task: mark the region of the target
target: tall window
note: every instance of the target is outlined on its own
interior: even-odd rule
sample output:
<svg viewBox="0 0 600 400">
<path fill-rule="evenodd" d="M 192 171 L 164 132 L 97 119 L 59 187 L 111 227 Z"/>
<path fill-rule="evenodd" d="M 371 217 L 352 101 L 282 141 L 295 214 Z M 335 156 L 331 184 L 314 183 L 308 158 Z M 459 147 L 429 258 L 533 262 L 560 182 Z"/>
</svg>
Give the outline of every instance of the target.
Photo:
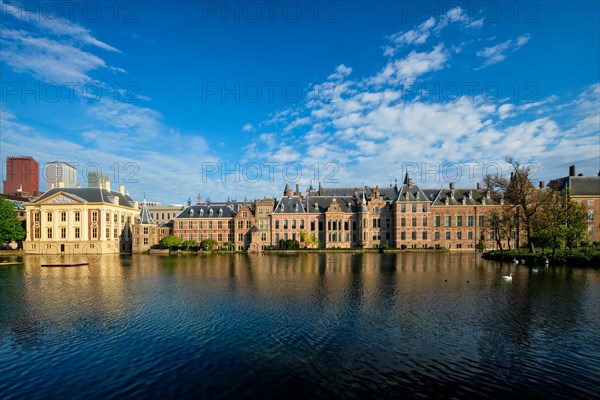
<svg viewBox="0 0 600 400">
<path fill-rule="evenodd" d="M 247 220 L 249 221 L 246 221 L 246 228 L 249 229 L 251 228 L 251 221 Z"/>
<path fill-rule="evenodd" d="M 35 212 L 33 214 L 34 222 L 38 222 L 40 221 L 40 217 L 39 213 Z"/>
<path fill-rule="evenodd" d="M 66 239 L 66 227 L 60 227 L 61 231 L 60 236 L 61 234 L 61 239 Z"/>
<path fill-rule="evenodd" d="M 448 231 L 446 233 L 446 239 L 449 240 L 451 239 L 451 233 L 452 232 Z"/>
<path fill-rule="evenodd" d="M 147 235 L 149 233 L 149 229 L 148 227 L 144 227 L 143 230 L 143 234 Z"/>
<path fill-rule="evenodd" d="M 189 221 L 188 224 L 188 229 L 191 230 L 193 229 L 193 221 Z"/>
<path fill-rule="evenodd" d="M 47 220 L 48 222 L 52 222 L 52 213 L 50 212 L 48 212 L 47 216 Z"/>
<path fill-rule="evenodd" d="M 62 212 L 60 213 L 61 217 L 61 222 L 66 222 L 66 217 L 67 213 L 66 212 Z"/>
<path fill-rule="evenodd" d="M 416 227 L 417 225 L 417 219 L 418 218 L 414 217 L 412 219 L 412 227 Z"/>
<path fill-rule="evenodd" d="M 36 239 L 40 239 L 40 228 L 35 228 L 34 231 L 34 238 Z"/>
<path fill-rule="evenodd" d="M 401 227 L 405 227 L 406 225 L 406 220 L 403 216 L 403 218 L 401 218 Z"/>
<path fill-rule="evenodd" d="M 279 229 L 279 220 L 275 220 L 275 229 Z"/>
<path fill-rule="evenodd" d="M 406 212 L 406 206 L 405 204 L 401 204 L 401 212 Z"/>
<path fill-rule="evenodd" d="M 479 216 L 478 217 L 478 226 L 483 226 L 484 224 L 484 217 L 485 216 L 481 215 Z"/>
<path fill-rule="evenodd" d="M 412 204 L 412 212 L 417 212 L 417 204 Z"/>
<path fill-rule="evenodd" d="M 445 226 L 451 226 L 451 216 L 445 216 Z"/>
<path fill-rule="evenodd" d="M 435 226 L 438 227 L 441 225 L 441 217 L 439 216 L 435 216 Z"/>
<path fill-rule="evenodd" d="M 78 227 L 76 227 L 74 231 L 74 235 L 76 239 L 79 239 L 80 237 L 80 228 Z"/>
<path fill-rule="evenodd" d="M 427 217 L 424 217 L 423 220 L 423 226 L 426 227 L 427 227 Z"/>
<path fill-rule="evenodd" d="M 423 240 L 427 240 L 427 231 L 423 231 L 422 234 L 422 238 Z"/>
<path fill-rule="evenodd" d="M 92 230 L 92 237 L 93 239 L 97 239 L 98 237 L 98 229 L 97 227 L 93 227 Z"/>
<path fill-rule="evenodd" d="M 48 239 L 52 239 L 53 234 L 52 229 L 53 228 L 47 228 L 47 237 Z"/>
<path fill-rule="evenodd" d="M 459 240 L 462 240 L 462 232 L 460 231 L 459 230 L 456 234 L 456 238 Z"/>
<path fill-rule="evenodd" d="M 457 225 L 458 226 L 462 226 L 462 216 L 458 216 L 456 217 Z"/>
<path fill-rule="evenodd" d="M 78 211 L 79 212 L 75 212 L 75 221 L 78 222 L 80 221 L 80 212 Z"/>
<path fill-rule="evenodd" d="M 98 213 L 99 212 L 95 211 L 93 212 L 92 213 L 92 222 L 97 222 L 98 220 Z"/>
<path fill-rule="evenodd" d="M 440 238 L 440 232 L 438 231 L 437 230 L 434 234 L 434 236 L 435 240 L 439 240 Z"/>
<path fill-rule="evenodd" d="M 222 229 L 223 228 L 223 224 L 222 222 L 224 221 L 219 220 L 218 222 L 217 220 L 217 225 L 218 229 Z"/>
<path fill-rule="evenodd" d="M 469 215 L 468 217 L 467 215 L 467 226 L 473 226 L 474 221 L 473 220 L 473 216 Z"/>
</svg>

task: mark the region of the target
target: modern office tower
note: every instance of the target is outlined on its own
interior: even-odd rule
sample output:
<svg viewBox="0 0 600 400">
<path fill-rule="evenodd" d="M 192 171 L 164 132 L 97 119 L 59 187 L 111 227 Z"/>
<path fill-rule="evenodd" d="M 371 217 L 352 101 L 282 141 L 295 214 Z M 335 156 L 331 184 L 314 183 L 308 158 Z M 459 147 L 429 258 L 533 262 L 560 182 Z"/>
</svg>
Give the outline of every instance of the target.
<svg viewBox="0 0 600 400">
<path fill-rule="evenodd" d="M 105 175 L 99 172 L 88 172 L 88 174 L 87 178 L 88 182 L 87 187 L 90 188 L 104 187 L 106 182 L 110 179 Z"/>
<path fill-rule="evenodd" d="M 59 187 L 59 182 L 63 182 L 65 188 L 75 188 L 77 185 L 77 169 L 73 166 L 65 162 L 54 161 L 46 163 L 45 173 L 46 171 L 46 190 Z"/>
</svg>

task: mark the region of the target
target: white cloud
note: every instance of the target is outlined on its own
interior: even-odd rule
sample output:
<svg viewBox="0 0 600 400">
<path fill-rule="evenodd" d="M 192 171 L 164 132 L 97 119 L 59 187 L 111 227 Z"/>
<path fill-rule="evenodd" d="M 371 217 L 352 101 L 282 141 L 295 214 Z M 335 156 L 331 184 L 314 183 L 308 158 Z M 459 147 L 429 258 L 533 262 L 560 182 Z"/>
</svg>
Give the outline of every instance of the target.
<svg viewBox="0 0 600 400">
<path fill-rule="evenodd" d="M 251 132 L 255 130 L 255 129 L 254 125 L 250 123 L 247 123 L 242 126 L 242 131 L 245 132 Z"/>
<path fill-rule="evenodd" d="M 59 17 L 52 17 L 27 10 L 21 7 L 15 6 L 15 3 L 10 3 L 0 0 L 0 8 L 4 13 L 20 20 L 21 21 L 32 24 L 44 30 L 45 32 L 61 36 L 68 36 L 75 39 L 81 44 L 94 46 L 112 52 L 120 52 L 119 50 L 105 43 L 100 41 L 91 35 L 90 31 L 78 25 Z"/>
<path fill-rule="evenodd" d="M 327 77 L 328 80 L 337 80 L 335 81 L 341 80 L 345 78 L 351 74 L 352 70 L 353 69 L 344 65 L 345 64 L 340 64 L 335 68 L 335 72 Z"/>
<path fill-rule="evenodd" d="M 480 68 L 484 68 L 491 65 L 499 63 L 505 60 L 509 51 L 517 51 L 530 40 L 531 36 L 530 34 L 520 35 L 516 40 L 508 40 L 500 43 L 493 46 L 487 47 L 477 52 L 476 55 L 486 59 Z"/>
<path fill-rule="evenodd" d="M 397 84 L 413 80 L 420 76 L 433 71 L 437 71 L 443 68 L 446 62 L 449 58 L 449 54 L 444 48 L 443 44 L 438 44 L 429 52 L 417 52 L 413 50 L 405 57 L 401 59 L 388 62 L 381 72 L 372 78 L 370 83 L 377 84 Z"/>
</svg>

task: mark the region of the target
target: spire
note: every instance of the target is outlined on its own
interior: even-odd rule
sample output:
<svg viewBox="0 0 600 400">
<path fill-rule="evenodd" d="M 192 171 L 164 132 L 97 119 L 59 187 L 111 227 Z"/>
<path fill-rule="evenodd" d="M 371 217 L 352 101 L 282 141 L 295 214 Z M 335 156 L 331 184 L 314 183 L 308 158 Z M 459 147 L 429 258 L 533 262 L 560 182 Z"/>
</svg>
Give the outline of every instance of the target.
<svg viewBox="0 0 600 400">
<path fill-rule="evenodd" d="M 405 174 L 405 178 L 403 183 L 406 185 L 408 184 L 410 178 L 408 172 Z"/>
<path fill-rule="evenodd" d="M 138 218 L 138 224 L 153 224 L 152 218 L 151 218 L 146 201 L 145 197 L 144 199 Z"/>
<path fill-rule="evenodd" d="M 290 189 L 288 184 L 286 182 L 286 185 L 284 191 L 284 196 L 290 197 L 292 196 L 292 192 L 291 189 Z"/>
</svg>

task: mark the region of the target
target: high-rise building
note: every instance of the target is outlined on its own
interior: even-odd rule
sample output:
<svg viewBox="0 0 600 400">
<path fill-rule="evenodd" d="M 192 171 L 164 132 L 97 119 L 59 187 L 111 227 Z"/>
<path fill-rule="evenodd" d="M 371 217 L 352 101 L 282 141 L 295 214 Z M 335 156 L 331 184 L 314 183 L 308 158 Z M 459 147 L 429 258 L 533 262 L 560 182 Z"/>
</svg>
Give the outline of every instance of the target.
<svg viewBox="0 0 600 400">
<path fill-rule="evenodd" d="M 59 182 L 63 182 L 65 188 L 75 188 L 77 185 L 77 169 L 73 166 L 65 162 L 53 161 L 46 164 L 45 172 L 46 174 L 46 190 L 59 187 Z"/>
<path fill-rule="evenodd" d="M 109 181 L 109 178 L 105 175 L 99 172 L 88 172 L 87 180 L 88 182 L 87 187 L 89 188 L 93 188 L 104 187 L 107 181 Z"/>
<path fill-rule="evenodd" d="M 6 166 L 6 179 L 3 183 L 3 192 L 6 194 L 20 192 L 30 195 L 35 195 L 39 190 L 39 165 L 32 157 L 24 156 L 19 157 L 7 157 Z"/>
</svg>

